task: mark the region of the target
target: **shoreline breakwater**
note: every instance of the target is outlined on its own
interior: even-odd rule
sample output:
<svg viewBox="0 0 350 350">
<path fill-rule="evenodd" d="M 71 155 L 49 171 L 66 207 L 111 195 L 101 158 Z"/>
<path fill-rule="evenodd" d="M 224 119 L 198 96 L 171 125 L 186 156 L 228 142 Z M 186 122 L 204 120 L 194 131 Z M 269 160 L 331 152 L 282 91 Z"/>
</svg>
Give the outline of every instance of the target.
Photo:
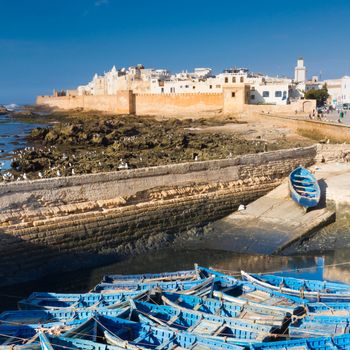
<svg viewBox="0 0 350 350">
<path fill-rule="evenodd" d="M 230 159 L 176 164 L 148 168 L 38 180 L 4 183 L 0 183 L 0 273 L 3 277 L 0 283 L 4 285 L 36 279 L 45 275 L 99 265 L 117 260 L 124 256 L 158 248 L 183 232 L 221 218 L 236 210 L 240 204 L 247 204 L 279 185 L 292 169 L 299 165 L 308 166 L 314 163 L 316 156 L 316 146 L 245 155 Z"/>
</svg>

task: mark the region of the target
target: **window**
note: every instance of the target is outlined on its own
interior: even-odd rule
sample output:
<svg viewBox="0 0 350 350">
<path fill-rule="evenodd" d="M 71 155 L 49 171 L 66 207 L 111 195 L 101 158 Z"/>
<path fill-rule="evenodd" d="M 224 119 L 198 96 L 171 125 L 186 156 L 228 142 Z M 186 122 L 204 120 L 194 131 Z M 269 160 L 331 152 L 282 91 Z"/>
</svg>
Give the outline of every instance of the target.
<svg viewBox="0 0 350 350">
<path fill-rule="evenodd" d="M 269 91 L 263 91 L 262 96 L 265 98 L 269 97 Z"/>
<path fill-rule="evenodd" d="M 250 96 L 251 100 L 255 100 L 255 95 L 253 94 Z"/>
<path fill-rule="evenodd" d="M 212 85 L 209 85 L 209 89 L 212 89 Z"/>
<path fill-rule="evenodd" d="M 189 85 L 185 85 L 185 88 L 189 88 Z"/>
<path fill-rule="evenodd" d="M 225 77 L 225 83 L 228 83 L 228 77 Z"/>
<path fill-rule="evenodd" d="M 236 77 L 232 77 L 232 83 L 236 83 Z"/>
<path fill-rule="evenodd" d="M 235 92 L 231 92 L 231 97 L 234 98 L 235 96 Z"/>
<path fill-rule="evenodd" d="M 195 86 L 193 86 L 193 89 L 195 89 Z"/>
<path fill-rule="evenodd" d="M 240 77 L 240 82 L 243 83 L 244 81 L 244 77 Z"/>
<path fill-rule="evenodd" d="M 162 86 L 161 91 L 161 93 L 164 93 L 164 88 Z"/>
<path fill-rule="evenodd" d="M 282 91 L 275 91 L 275 97 L 282 97 Z"/>
<path fill-rule="evenodd" d="M 222 86 L 220 85 L 216 85 L 216 88 L 220 88 Z"/>
</svg>

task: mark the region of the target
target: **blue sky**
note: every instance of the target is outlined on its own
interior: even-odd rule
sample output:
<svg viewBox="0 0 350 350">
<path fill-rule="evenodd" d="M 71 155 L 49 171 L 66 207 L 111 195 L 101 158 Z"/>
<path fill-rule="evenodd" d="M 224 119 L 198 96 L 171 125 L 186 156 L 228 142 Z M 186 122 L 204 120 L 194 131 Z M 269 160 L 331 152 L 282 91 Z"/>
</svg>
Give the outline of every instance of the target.
<svg viewBox="0 0 350 350">
<path fill-rule="evenodd" d="M 53 88 L 74 88 L 79 84 L 88 82 L 95 72 L 102 73 L 114 64 L 119 68 L 141 63 L 149 67 L 168 68 L 173 71 L 205 66 L 212 67 L 216 73 L 229 66 L 243 66 L 259 72 L 292 76 L 296 58 L 303 55 L 310 75 L 321 72 L 324 78 L 338 77 L 350 73 L 350 0 L 324 0 L 251 0 L 247 1 L 229 0 L 77 0 L 0 0 L 0 103 L 33 103 L 36 95 L 52 93 Z"/>
</svg>

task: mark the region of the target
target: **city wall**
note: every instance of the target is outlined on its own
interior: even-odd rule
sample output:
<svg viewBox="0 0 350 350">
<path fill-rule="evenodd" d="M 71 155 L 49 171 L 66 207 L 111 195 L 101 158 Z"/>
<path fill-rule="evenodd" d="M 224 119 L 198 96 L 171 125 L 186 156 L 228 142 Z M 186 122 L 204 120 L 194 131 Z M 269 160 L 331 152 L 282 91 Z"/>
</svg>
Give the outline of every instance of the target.
<svg viewBox="0 0 350 350">
<path fill-rule="evenodd" d="M 189 93 L 177 94 L 135 94 L 135 115 L 168 115 L 191 114 L 211 112 L 221 112 L 223 107 L 223 94 L 219 93 Z"/>
<path fill-rule="evenodd" d="M 89 95 L 77 96 L 38 96 L 36 102 L 37 104 L 42 105 L 46 105 L 57 108 L 65 110 L 81 109 L 88 110 L 95 110 L 105 112 L 109 112 L 119 114 L 130 114 L 133 110 L 132 100 L 133 100 L 131 91 L 120 91 L 115 95 L 105 95 L 95 96 Z"/>
<path fill-rule="evenodd" d="M 263 195 L 281 183 L 291 170 L 300 164 L 307 166 L 313 163 L 316 155 L 316 147 L 310 147 L 240 156 L 232 159 L 178 164 L 149 168 L 98 174 L 0 184 L 0 273 L 2 277 L 0 283 L 9 284 L 27 279 L 34 279 L 47 274 L 105 263 L 124 256 L 156 248 L 171 241 L 175 235 L 223 217 L 235 210 L 241 204 L 246 204 Z M 13 259 L 18 255 L 21 259 Z"/>
<path fill-rule="evenodd" d="M 86 110 L 96 110 L 106 112 L 121 114 L 151 115 L 158 116 L 194 116 L 199 115 L 203 117 L 204 112 L 206 117 L 214 117 L 220 114 L 239 114 L 243 112 L 261 113 L 262 112 L 268 113 L 294 115 L 295 113 L 310 114 L 316 109 L 316 101 L 312 100 L 302 100 L 286 105 L 257 105 L 249 104 L 248 98 L 249 92 L 249 85 L 236 84 L 229 87 L 225 87 L 223 93 L 196 93 L 146 94 L 134 93 L 131 91 L 119 91 L 117 95 L 81 96 L 39 96 L 37 99 L 37 104 L 42 105 L 47 105 L 56 108 L 67 110 L 79 108 Z"/>
</svg>

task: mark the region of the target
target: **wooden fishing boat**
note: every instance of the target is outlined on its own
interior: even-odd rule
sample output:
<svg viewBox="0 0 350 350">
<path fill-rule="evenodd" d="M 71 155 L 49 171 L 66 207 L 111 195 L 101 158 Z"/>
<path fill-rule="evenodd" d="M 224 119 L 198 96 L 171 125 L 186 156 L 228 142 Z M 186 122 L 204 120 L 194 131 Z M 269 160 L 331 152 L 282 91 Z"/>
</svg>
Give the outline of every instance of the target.
<svg viewBox="0 0 350 350">
<path fill-rule="evenodd" d="M 199 335 L 181 331 L 175 331 L 171 329 L 163 327 L 157 327 L 122 319 L 116 317 L 100 316 L 96 316 L 86 321 L 86 322 L 64 334 L 64 337 L 76 339 L 81 339 L 111 345 L 118 346 L 129 349 L 143 348 L 152 349 L 160 349 L 164 350 L 171 349 L 221 349 L 234 350 L 243 349 L 240 346 L 230 343 L 225 342 L 222 340 L 206 338 Z"/>
<path fill-rule="evenodd" d="M 350 303 L 341 302 L 339 303 L 334 302 L 330 303 L 321 303 L 315 302 L 317 303 L 307 303 L 305 306 L 306 314 L 310 316 L 327 316 L 332 317 L 336 316 L 337 317 L 341 316 L 341 317 L 345 316 L 350 317 Z"/>
<path fill-rule="evenodd" d="M 109 309 L 119 308 L 128 305 L 128 301 L 131 299 L 142 299 L 147 295 L 148 291 L 120 291 L 122 292 L 110 293 L 93 293 L 71 294 L 56 293 L 34 292 L 28 298 L 20 300 L 18 304 L 19 309 L 24 310 L 33 310 L 37 309 L 54 310 L 60 310 L 70 308 L 111 308 Z"/>
<path fill-rule="evenodd" d="M 251 321 L 243 320 L 238 318 L 226 317 L 185 309 L 179 309 L 171 306 L 157 305 L 145 302 L 131 301 L 132 313 L 127 312 L 127 314 L 133 321 L 140 322 L 147 324 L 185 331 L 214 339 L 224 337 L 227 342 L 233 342 L 239 344 L 244 344 L 259 341 L 266 341 L 274 338 L 276 334 L 281 334 L 282 332 L 280 328 L 269 325 L 262 325 Z"/>
<path fill-rule="evenodd" d="M 340 336 L 330 337 L 304 338 L 292 340 L 273 342 L 258 343 L 254 343 L 250 345 L 250 350 L 329 350 L 350 349 L 350 334 L 346 334 Z"/>
<path fill-rule="evenodd" d="M 332 282 L 312 280 L 307 280 L 271 275 L 249 274 L 243 271 L 242 272 L 242 278 L 257 286 L 268 288 L 275 291 L 278 291 L 287 295 L 296 296 L 310 301 L 327 302 L 337 301 L 338 302 L 350 302 L 350 286 L 345 284 Z"/>
<path fill-rule="evenodd" d="M 224 279 L 216 278 L 214 286 L 211 292 L 206 295 L 217 299 L 235 303 L 239 302 L 243 303 L 248 302 L 258 303 L 260 308 L 265 309 L 267 313 L 269 309 L 282 310 L 288 310 L 294 314 L 299 315 L 305 313 L 303 306 L 307 301 L 298 297 L 284 294 L 274 290 L 257 286 L 249 282 L 243 281 L 237 281 L 235 284 Z"/>
<path fill-rule="evenodd" d="M 108 293 L 115 291 L 127 291 L 125 290 L 143 291 L 158 288 L 162 290 L 173 291 L 184 291 L 189 294 L 195 293 L 200 290 L 210 288 L 211 285 L 215 277 L 208 277 L 210 278 L 201 279 L 190 281 L 173 281 L 167 282 L 157 281 L 142 283 L 123 282 L 113 283 L 101 283 L 97 285 L 94 289 L 95 292 Z"/>
<path fill-rule="evenodd" d="M 38 332 L 49 332 L 56 335 L 62 334 L 66 332 L 73 327 L 75 327 L 81 323 L 82 323 L 82 320 L 70 320 L 64 323 L 60 322 L 54 322 L 39 324 L 41 323 L 29 324 L 17 324 L 14 322 L 5 323 L 0 325 L 0 348 L 2 349 L 6 346 L 22 345 L 28 343 L 32 343 L 38 339 L 36 339 Z"/>
<path fill-rule="evenodd" d="M 309 208 L 317 206 L 320 200 L 320 196 L 321 192 L 317 181 L 313 174 L 309 171 L 301 166 L 299 166 L 290 173 L 289 178 L 289 186 L 291 198 L 299 205 L 305 208 Z"/>
<path fill-rule="evenodd" d="M 105 275 L 102 280 L 103 283 L 110 283 L 131 282 L 140 283 L 159 282 L 180 281 L 200 279 L 199 272 L 195 265 L 195 269 L 191 270 L 178 271 L 172 272 L 167 272 L 151 274 L 149 273 L 144 274 L 128 275 L 119 275 L 121 274 L 113 275 Z"/>
<path fill-rule="evenodd" d="M 28 350 L 65 350 L 69 349 L 86 350 L 116 350 L 135 349 L 133 350 L 140 349 L 148 349 L 140 346 L 134 347 L 136 346 L 127 346 L 123 347 L 103 344 L 87 340 L 76 339 L 63 337 L 59 336 L 60 337 L 53 337 L 44 333 L 39 334 L 40 343 L 35 347 Z M 21 347 L 20 350 L 26 350 Z"/>
<path fill-rule="evenodd" d="M 330 336 L 334 336 L 349 333 L 350 329 L 349 323 L 350 319 L 346 317 L 337 317 L 317 316 L 313 317 L 307 316 L 291 324 L 288 329 L 290 338 L 311 337 Z"/>
<path fill-rule="evenodd" d="M 117 317 L 123 312 L 124 308 L 118 309 L 108 309 L 104 308 L 96 309 L 77 309 L 71 308 L 73 309 L 59 310 L 30 310 L 10 311 L 6 311 L 0 314 L 0 325 L 15 325 L 38 324 L 45 324 L 54 322 L 58 322 L 62 325 L 73 320 L 77 321 L 80 320 L 84 320 L 96 314 L 104 315 L 113 317 Z"/>
<path fill-rule="evenodd" d="M 244 302 L 246 303 L 237 302 L 237 303 L 221 301 L 213 298 L 201 298 L 197 296 L 178 294 L 179 293 L 163 292 L 154 296 L 152 295 L 151 301 L 157 301 L 157 303 L 161 303 L 183 310 L 189 310 L 225 317 L 239 318 L 245 321 L 253 321 L 258 324 L 273 325 L 281 328 L 288 324 L 294 310 L 293 309 L 287 310 L 262 308 L 258 305 L 251 305 L 254 303 Z"/>
</svg>

